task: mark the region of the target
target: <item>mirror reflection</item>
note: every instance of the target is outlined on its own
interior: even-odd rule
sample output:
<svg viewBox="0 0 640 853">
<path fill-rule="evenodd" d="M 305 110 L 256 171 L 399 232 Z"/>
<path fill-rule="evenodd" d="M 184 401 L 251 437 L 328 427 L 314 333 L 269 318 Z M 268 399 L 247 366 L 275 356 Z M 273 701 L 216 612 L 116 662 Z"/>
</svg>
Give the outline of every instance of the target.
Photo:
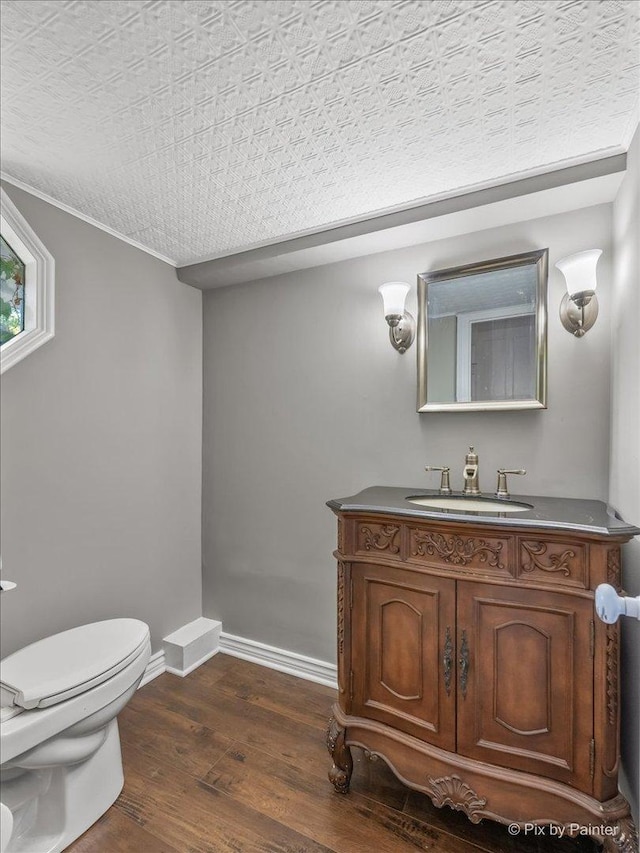
<svg viewBox="0 0 640 853">
<path fill-rule="evenodd" d="M 545 370 L 547 249 L 457 268 L 425 273 L 419 276 L 418 357 L 418 411 L 541 408 L 545 407 Z"/>
</svg>

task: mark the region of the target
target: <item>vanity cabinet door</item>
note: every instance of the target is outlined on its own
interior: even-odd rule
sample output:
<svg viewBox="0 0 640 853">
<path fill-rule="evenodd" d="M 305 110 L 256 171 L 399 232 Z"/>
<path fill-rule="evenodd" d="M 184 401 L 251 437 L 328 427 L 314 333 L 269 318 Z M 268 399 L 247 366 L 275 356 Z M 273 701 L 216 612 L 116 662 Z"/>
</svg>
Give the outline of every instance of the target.
<svg viewBox="0 0 640 853">
<path fill-rule="evenodd" d="M 352 713 L 370 719 L 374 719 L 448 750 L 455 750 L 455 581 L 399 568 L 369 564 L 353 564 L 352 658 L 354 671 Z"/>
<path fill-rule="evenodd" d="M 493 764 L 531 772 L 567 783 L 588 793 L 592 790 L 593 732 L 593 665 L 591 635 L 592 603 L 590 599 L 569 595 L 486 585 L 461 581 L 458 587 L 458 753 Z"/>
</svg>

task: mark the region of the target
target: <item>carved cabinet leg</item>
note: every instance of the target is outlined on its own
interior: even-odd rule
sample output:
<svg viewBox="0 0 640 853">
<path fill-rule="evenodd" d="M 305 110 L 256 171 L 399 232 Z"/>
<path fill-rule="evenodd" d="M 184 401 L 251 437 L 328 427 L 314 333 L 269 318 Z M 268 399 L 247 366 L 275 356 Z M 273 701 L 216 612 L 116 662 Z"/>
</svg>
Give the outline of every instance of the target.
<svg viewBox="0 0 640 853">
<path fill-rule="evenodd" d="M 638 853 L 639 847 L 638 833 L 632 818 L 629 816 L 621 819 L 617 824 L 612 824 L 606 828 L 611 830 L 611 834 L 601 834 L 598 839 L 603 846 L 604 853 Z"/>
<path fill-rule="evenodd" d="M 332 715 L 329 720 L 326 738 L 327 747 L 333 761 L 333 765 L 329 772 L 329 778 L 338 793 L 348 793 L 353 767 L 353 763 L 350 748 L 346 745 L 345 738 L 346 730 L 339 725 Z"/>
</svg>

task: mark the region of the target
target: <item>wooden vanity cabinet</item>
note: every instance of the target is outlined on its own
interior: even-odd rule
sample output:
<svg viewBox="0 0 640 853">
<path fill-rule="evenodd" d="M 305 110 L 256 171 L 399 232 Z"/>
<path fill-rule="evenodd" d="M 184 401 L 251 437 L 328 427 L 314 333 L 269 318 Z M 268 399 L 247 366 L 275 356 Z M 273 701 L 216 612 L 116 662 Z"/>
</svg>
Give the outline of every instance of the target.
<svg viewBox="0 0 640 853">
<path fill-rule="evenodd" d="M 505 823 L 553 823 L 576 835 L 584 826 L 610 850 L 637 853 L 637 838 L 626 800 L 618 793 L 619 682 L 618 625 L 606 626 L 596 618 L 593 605 L 594 587 L 603 581 L 619 585 L 620 543 L 628 538 L 482 525 L 338 512 L 338 697 L 329 726 L 327 743 L 334 762 L 329 776 L 338 791 L 347 792 L 351 773 L 350 745 L 362 746 L 370 756 L 381 756 L 403 781 L 430 796 L 435 804 L 462 810 L 474 823 L 486 817 Z"/>
<path fill-rule="evenodd" d="M 353 660 L 352 664 L 353 680 L 350 713 L 374 719 L 448 750 L 454 750 L 456 741 L 455 718 L 455 687 L 453 683 L 453 646 L 455 626 L 455 580 L 395 568 L 366 563 L 353 565 L 353 604 L 351 612 Z M 441 663 L 448 654 L 449 667 L 445 673 Z"/>
<path fill-rule="evenodd" d="M 460 582 L 458 588 L 458 635 L 465 634 L 469 659 L 467 684 L 461 685 L 457 708 L 458 731 L 457 750 L 459 754 L 494 764 L 538 774 L 567 783 L 587 793 L 592 793 L 591 763 L 593 750 L 593 663 L 591 633 L 594 615 L 591 601 L 577 597 L 531 589 L 522 590 L 479 583 Z"/>
</svg>

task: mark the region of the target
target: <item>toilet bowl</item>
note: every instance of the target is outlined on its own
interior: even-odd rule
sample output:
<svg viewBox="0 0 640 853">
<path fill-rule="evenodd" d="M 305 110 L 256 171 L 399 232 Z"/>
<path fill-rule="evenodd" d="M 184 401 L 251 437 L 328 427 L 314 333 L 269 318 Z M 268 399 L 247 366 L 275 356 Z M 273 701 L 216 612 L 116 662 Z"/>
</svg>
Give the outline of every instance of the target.
<svg viewBox="0 0 640 853">
<path fill-rule="evenodd" d="M 89 624 L 43 639 L 0 661 L 0 774 L 1 853 L 59 853 L 88 828 L 109 808 L 121 791 L 124 779 L 116 717 L 137 689 L 150 657 L 149 627 L 139 620 L 122 618 Z"/>
</svg>

